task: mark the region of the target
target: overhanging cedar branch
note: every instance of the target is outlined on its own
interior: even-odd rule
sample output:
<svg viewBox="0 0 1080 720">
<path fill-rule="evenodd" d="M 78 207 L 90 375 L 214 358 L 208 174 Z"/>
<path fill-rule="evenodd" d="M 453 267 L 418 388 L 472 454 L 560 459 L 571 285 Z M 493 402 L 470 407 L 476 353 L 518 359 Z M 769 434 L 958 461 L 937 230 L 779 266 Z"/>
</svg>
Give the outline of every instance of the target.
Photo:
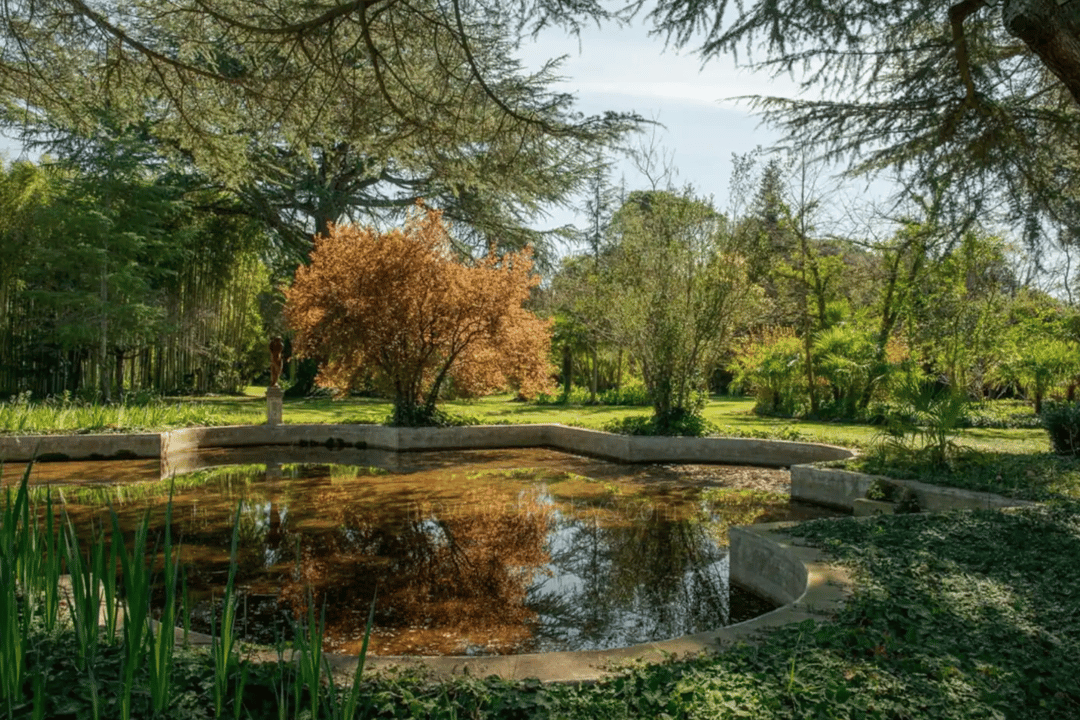
<svg viewBox="0 0 1080 720">
<path fill-rule="evenodd" d="M 965 87 L 965 107 L 975 108 L 977 104 L 976 90 L 970 66 L 970 60 L 964 28 L 964 22 L 969 16 L 986 5 L 988 0 L 966 0 L 950 7 L 948 14 L 952 35 L 956 58 L 961 78 Z"/>
</svg>

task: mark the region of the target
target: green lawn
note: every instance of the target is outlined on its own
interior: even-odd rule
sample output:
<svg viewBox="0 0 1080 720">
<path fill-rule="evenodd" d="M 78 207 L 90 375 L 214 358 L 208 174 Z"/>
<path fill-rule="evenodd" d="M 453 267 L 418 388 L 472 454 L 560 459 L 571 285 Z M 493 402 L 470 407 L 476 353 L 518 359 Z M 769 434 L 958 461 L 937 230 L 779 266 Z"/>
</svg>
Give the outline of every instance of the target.
<svg viewBox="0 0 1080 720">
<path fill-rule="evenodd" d="M 811 441 L 863 448 L 872 446 L 880 429 L 864 424 L 764 417 L 753 414 L 754 399 L 749 398 L 712 397 L 703 412 L 706 419 L 734 435 L 789 437 Z M 473 418 L 482 423 L 555 423 L 601 430 L 608 423 L 628 416 L 649 414 L 649 408 L 637 406 L 538 405 L 515 401 L 511 395 L 494 395 L 475 400 L 445 402 L 439 406 L 456 415 Z M 381 422 L 389 415 L 391 406 L 388 401 L 366 398 L 350 398 L 342 400 L 316 399 L 286 400 L 283 415 L 284 423 L 322 423 Z M 961 431 L 959 439 L 961 445 L 982 450 L 1018 453 L 1035 453 L 1050 450 L 1046 434 L 1041 429 L 997 429 L 974 428 Z M 242 397 L 202 398 L 184 400 L 205 405 L 228 424 L 250 424 L 263 422 L 266 414 L 261 400 L 265 389 L 250 386 Z"/>
</svg>

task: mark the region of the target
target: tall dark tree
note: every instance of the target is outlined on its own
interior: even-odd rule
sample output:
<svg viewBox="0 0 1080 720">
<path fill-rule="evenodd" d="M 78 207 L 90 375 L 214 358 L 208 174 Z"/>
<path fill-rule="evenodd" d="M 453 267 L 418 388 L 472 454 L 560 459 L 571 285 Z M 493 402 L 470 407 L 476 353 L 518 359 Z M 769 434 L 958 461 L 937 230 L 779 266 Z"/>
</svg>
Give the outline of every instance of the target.
<svg viewBox="0 0 1080 720">
<path fill-rule="evenodd" d="M 548 90 L 556 66 L 527 73 L 514 58 L 515 26 L 547 15 L 545 8 L 511 9 L 489 0 L 359 0 L 309 3 L 275 0 L 254 5 L 236 0 L 139 0 L 118 5 L 110 0 L 16 0 L 7 3 L 0 24 L 0 89 L 8 127 L 36 129 L 44 125 L 60 132 L 93 137 L 104 113 L 118 126 L 143 126 L 170 159 L 196 168 L 211 184 L 232 190 L 241 201 L 235 208 L 265 218 L 299 257 L 327 221 L 386 219 L 385 213 L 400 214 L 422 196 L 460 222 L 481 247 L 495 241 L 519 246 L 537 237 L 528 228 L 549 203 L 565 202 L 587 180 L 595 150 L 636 125 L 637 117 L 616 115 L 583 117 L 573 111 L 573 97 Z"/>
<path fill-rule="evenodd" d="M 806 91 L 801 99 L 760 96 L 753 101 L 766 117 L 787 132 L 790 145 L 813 150 L 827 160 L 848 160 L 853 172 L 873 172 L 886 168 L 899 171 L 908 186 L 946 190 L 946 210 L 962 221 L 1001 211 L 1034 241 L 1045 241 L 1047 226 L 1076 224 L 1078 202 L 1075 190 L 1080 173 L 1075 141 L 1080 135 L 1080 41 L 1080 12 L 1074 4 L 1047 0 L 964 0 L 951 4 L 921 0 L 833 3 L 804 0 L 782 3 L 765 0 L 737 4 L 726 0 L 657 0 L 648 11 L 658 30 L 679 46 L 695 44 L 705 60 L 744 51 L 754 67 L 798 77 Z"/>
</svg>

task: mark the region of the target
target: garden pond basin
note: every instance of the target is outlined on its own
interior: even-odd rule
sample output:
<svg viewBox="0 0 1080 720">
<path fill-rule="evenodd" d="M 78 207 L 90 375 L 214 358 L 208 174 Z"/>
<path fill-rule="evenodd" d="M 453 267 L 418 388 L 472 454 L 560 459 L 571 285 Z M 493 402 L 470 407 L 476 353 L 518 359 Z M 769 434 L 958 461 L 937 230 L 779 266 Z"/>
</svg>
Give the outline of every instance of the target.
<svg viewBox="0 0 1080 720">
<path fill-rule="evenodd" d="M 837 515 L 834 511 L 789 500 L 787 471 L 743 466 L 614 463 L 545 449 L 516 449 L 408 452 L 350 449 L 254 447 L 197 451 L 189 464 L 195 471 L 162 481 L 157 460 L 36 463 L 29 478 L 40 498 L 46 486 L 62 490 L 66 509 L 81 534 L 104 523 L 111 505 L 129 538 L 148 511 L 153 534 L 161 529 L 171 488 L 173 505 L 172 528 L 190 595 L 191 629 L 207 633 L 228 576 L 230 544 L 238 517 L 238 627 L 243 640 L 269 644 L 292 638 L 288 616 L 304 617 L 309 608 L 326 612 L 325 648 L 337 653 L 358 653 L 373 596 L 376 615 L 368 652 L 379 655 L 483 655 L 607 649 L 677 637 L 753 618 L 774 606 L 728 583 L 727 527 Z M 1 478 L 7 487 L 19 481 L 26 465 L 8 463 Z"/>
</svg>

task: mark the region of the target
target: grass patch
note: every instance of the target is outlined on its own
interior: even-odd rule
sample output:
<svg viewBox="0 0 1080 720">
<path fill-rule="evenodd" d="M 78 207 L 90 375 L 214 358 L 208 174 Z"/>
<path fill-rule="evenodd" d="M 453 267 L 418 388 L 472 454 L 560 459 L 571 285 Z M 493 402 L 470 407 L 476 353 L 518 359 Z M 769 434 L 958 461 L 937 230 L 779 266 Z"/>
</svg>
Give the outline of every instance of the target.
<svg viewBox="0 0 1080 720">
<path fill-rule="evenodd" d="M 0 403 L 0 434 L 31 435 L 37 434 L 135 432 L 158 432 L 172 428 L 228 424 L 228 419 L 218 413 L 210 406 L 196 402 L 154 402 L 143 404 L 123 404 L 109 405 L 46 401 L 38 403 L 18 400 Z"/>
<path fill-rule="evenodd" d="M 37 434 L 156 431 L 199 425 L 258 425 L 266 422 L 265 388 L 251 386 L 240 396 L 175 398 L 142 406 L 113 406 L 63 407 L 63 403 L 0 402 L 0 434 Z M 721 436 L 807 441 L 859 448 L 872 448 L 879 438 L 880 428 L 866 424 L 758 416 L 753 413 L 754 398 L 717 396 L 710 399 L 700 415 Z M 598 430 L 632 421 L 626 419 L 643 415 L 640 405 L 541 405 L 516 401 L 512 395 L 495 395 L 473 400 L 448 401 L 439 405 L 448 414 L 476 424 L 555 423 Z M 323 397 L 284 400 L 283 417 L 285 424 L 382 424 L 392 412 L 391 402 L 382 399 L 357 397 L 338 400 Z M 961 447 L 994 452 L 1039 453 L 1050 447 L 1044 430 L 1029 427 L 975 427 L 960 431 L 957 441 Z M 1021 412 L 1007 401 L 997 401 L 1005 404 L 1004 414 Z M 992 402 L 984 412 L 994 413 Z"/>
</svg>

